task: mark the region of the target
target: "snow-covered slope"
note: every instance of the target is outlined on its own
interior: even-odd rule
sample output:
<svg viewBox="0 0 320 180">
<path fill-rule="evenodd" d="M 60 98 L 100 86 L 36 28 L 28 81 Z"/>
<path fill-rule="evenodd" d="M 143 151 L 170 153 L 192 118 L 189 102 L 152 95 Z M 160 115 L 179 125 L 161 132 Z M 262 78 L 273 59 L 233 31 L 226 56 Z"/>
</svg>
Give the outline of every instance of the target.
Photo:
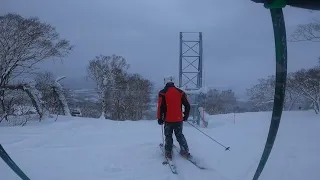
<svg viewBox="0 0 320 180">
<path fill-rule="evenodd" d="M 38 124 L 31 124 L 24 127 L 0 127 L 0 142 L 25 173 L 33 180 L 74 180 L 104 180 L 108 179 L 123 180 L 167 180 L 176 179 L 193 180 L 197 179 L 202 180 L 251 180 L 259 161 L 267 135 L 270 120 L 271 112 L 251 113 L 236 114 L 236 123 L 234 124 L 233 114 L 210 116 L 209 127 L 202 130 L 223 144 L 231 147 L 231 151 L 226 151 L 220 146 L 204 136 L 188 124 L 185 124 L 184 132 L 189 144 L 191 153 L 196 157 L 203 160 L 211 170 L 200 170 L 187 161 L 176 155 L 175 159 L 179 175 L 173 175 L 167 166 L 162 165 L 163 158 L 158 144 L 162 141 L 160 126 L 154 121 L 125 121 L 119 122 L 97 119 L 59 117 L 58 121 Z M 261 180 L 319 180 L 320 153 L 320 117 L 311 112 L 284 112 L 277 139 L 269 160 L 261 176 Z M 7 180 L 20 179 L 0 159 L 0 179 Z"/>
</svg>

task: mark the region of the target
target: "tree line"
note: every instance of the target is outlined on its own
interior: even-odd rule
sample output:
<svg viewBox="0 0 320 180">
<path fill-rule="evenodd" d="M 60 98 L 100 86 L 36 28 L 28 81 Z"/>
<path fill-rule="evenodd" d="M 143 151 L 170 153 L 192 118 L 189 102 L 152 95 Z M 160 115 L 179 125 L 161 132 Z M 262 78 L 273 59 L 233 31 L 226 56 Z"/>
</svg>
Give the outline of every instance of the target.
<svg viewBox="0 0 320 180">
<path fill-rule="evenodd" d="M 301 69 L 295 72 L 288 73 L 287 87 L 284 106 L 284 110 L 312 109 L 318 114 L 320 110 L 320 59 L 317 66 L 307 69 Z M 259 79 L 259 83 L 247 90 L 249 96 L 256 109 L 260 111 L 264 111 L 271 110 L 273 105 L 274 95 L 275 80 L 275 76 L 270 76 L 266 78 Z"/>
<path fill-rule="evenodd" d="M 315 111 L 318 115 L 320 111 L 320 56 L 319 61 L 317 65 L 308 69 L 301 69 L 294 72 L 288 73 L 287 87 L 285 99 L 284 110 L 311 109 Z M 256 111 L 265 110 L 271 110 L 274 97 L 275 76 L 270 76 L 266 78 L 259 79 L 259 83 L 252 87 L 247 90 L 248 95 Z M 292 35 L 289 41 L 292 42 L 299 42 L 304 41 L 311 42 L 315 43 L 320 42 L 320 21 L 316 19 L 313 19 L 312 22 L 307 23 L 298 25 L 298 26 Z"/>
<path fill-rule="evenodd" d="M 110 119 L 123 120 L 129 119 L 136 120 L 143 119 L 147 110 L 149 106 L 151 95 L 150 97 L 154 85 L 149 80 L 144 78 L 140 75 L 136 73 L 134 74 L 129 74 L 127 71 L 129 67 L 124 57 L 115 55 L 109 56 L 100 55 L 91 60 L 87 68 L 88 73 L 88 77 L 94 81 L 96 85 L 96 89 L 99 95 L 100 102 L 102 107 L 102 112 L 101 117 Z"/>
<path fill-rule="evenodd" d="M 17 115 L 32 113 L 34 109 L 41 120 L 49 114 L 57 114 L 70 115 L 70 106 L 80 105 L 72 100 L 72 93 L 59 82 L 66 77 L 56 77 L 52 72 L 37 72 L 36 65 L 44 61 L 66 58 L 74 48 L 68 40 L 60 38 L 54 27 L 49 24 L 41 22 L 38 17 L 25 18 L 17 14 L 10 13 L 0 17 L 0 122 L 4 120 L 8 121 L 10 115 Z M 96 89 L 99 95 L 100 103 L 85 102 L 89 105 L 81 106 L 84 110 L 90 108 L 97 109 L 96 106 L 101 106 L 102 113 L 100 116 L 104 118 L 123 120 L 127 119 L 136 120 L 144 118 L 146 109 L 148 109 L 150 100 L 149 96 L 153 88 L 153 84 L 148 80 L 137 74 L 132 74 L 128 73 L 129 64 L 127 64 L 125 58 L 117 55 L 108 56 L 100 55 L 89 61 L 88 68 L 88 77 L 96 83 Z M 33 108 L 29 107 L 33 104 Z M 90 112 L 83 111 L 89 114 Z"/>
</svg>

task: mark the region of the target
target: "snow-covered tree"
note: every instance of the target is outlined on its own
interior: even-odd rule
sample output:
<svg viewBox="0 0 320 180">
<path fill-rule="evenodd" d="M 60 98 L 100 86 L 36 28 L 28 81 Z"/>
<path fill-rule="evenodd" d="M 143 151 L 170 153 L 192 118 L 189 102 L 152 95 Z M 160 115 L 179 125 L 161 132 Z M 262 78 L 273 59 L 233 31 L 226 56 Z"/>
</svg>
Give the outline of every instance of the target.
<svg viewBox="0 0 320 180">
<path fill-rule="evenodd" d="M 63 58 L 69 53 L 72 47 L 67 40 L 59 38 L 59 35 L 52 26 L 46 23 L 42 23 L 39 19 L 34 17 L 30 18 L 24 18 L 17 14 L 10 13 L 0 17 L 0 88 L 0 101 L 2 110 L 6 115 L 5 100 L 6 89 L 26 87 L 27 85 L 21 86 L 21 84 L 12 84 L 14 79 L 19 78 L 33 71 L 35 65 L 42 61 L 57 58 Z M 32 91 L 25 91 L 30 92 Z"/>
<path fill-rule="evenodd" d="M 273 102 L 274 98 L 275 76 L 269 76 L 268 78 L 264 79 L 262 78 L 258 80 L 260 82 L 258 83 L 249 89 L 247 89 L 247 93 L 250 98 L 250 101 L 253 102 L 255 107 L 256 107 L 261 111 L 263 111 L 272 110 Z"/>
<path fill-rule="evenodd" d="M 273 107 L 274 97 L 275 80 L 275 76 L 269 76 L 265 79 L 259 79 L 259 83 L 255 85 L 249 89 L 247 89 L 247 93 L 250 98 L 250 100 L 253 104 L 254 107 L 260 111 L 271 111 Z M 298 109 L 298 107 L 303 101 L 304 103 L 304 99 L 300 94 L 293 90 L 293 88 L 289 80 L 293 73 L 289 73 L 291 74 L 288 74 L 288 79 L 284 103 L 284 110 L 293 110 Z"/>
<path fill-rule="evenodd" d="M 112 109 L 110 106 L 110 101 L 113 102 L 110 98 L 114 96 L 115 88 L 116 90 L 115 84 L 115 80 L 118 74 L 116 73 L 119 71 L 126 71 L 129 67 L 124 58 L 120 56 L 115 55 L 109 56 L 100 55 L 91 60 L 87 68 L 88 77 L 93 80 L 96 84 L 96 89 L 99 95 L 99 98 L 101 102 L 102 106 L 102 111 L 101 118 L 105 118 L 110 116 L 110 110 L 108 113 L 108 110 Z"/>
<path fill-rule="evenodd" d="M 124 58 L 120 56 L 112 55 L 114 56 L 101 56 L 97 57 L 89 63 L 88 70 L 89 77 L 96 83 L 96 88 L 99 94 L 102 105 L 102 117 L 117 120 L 135 120 L 142 119 L 146 110 L 147 110 L 149 106 L 150 98 L 151 91 L 153 87 L 152 83 L 148 80 L 143 78 L 137 74 L 129 74 L 127 71 L 129 67 Z"/>
<path fill-rule="evenodd" d="M 20 84 L 16 85 L 8 85 L 1 87 L 10 90 L 21 90 L 27 93 L 27 94 L 30 98 L 34 107 L 35 107 L 40 117 L 40 120 L 43 119 L 44 114 L 44 110 L 42 104 L 41 97 L 41 93 L 31 84 Z"/>
<path fill-rule="evenodd" d="M 58 82 L 61 80 L 66 77 L 64 77 L 64 76 L 56 78 L 56 80 L 52 72 L 45 72 L 43 73 L 37 73 L 37 75 L 35 78 L 35 82 L 36 82 L 35 86 L 41 93 L 42 91 L 42 99 L 45 103 L 45 107 L 49 110 L 50 113 L 56 114 L 60 114 L 62 109 L 62 114 L 65 115 L 70 116 L 70 111 L 66 96 L 69 96 L 68 91 L 69 90 L 65 88 Z"/>
<path fill-rule="evenodd" d="M 8 121 L 11 119 L 6 118 L 11 115 L 15 115 L 15 107 L 17 104 L 22 105 L 24 106 L 29 99 L 30 102 L 30 98 L 29 98 L 26 93 L 21 90 L 6 90 L 4 102 L 6 111 L 5 115 L 3 112 L 0 113 L 1 115 L 0 122 L 5 119 Z M 1 112 L 2 110 L 3 109 L 0 109 Z"/>
<path fill-rule="evenodd" d="M 318 114 L 320 111 L 320 65 L 318 66 L 313 68 L 300 70 L 294 73 L 290 77 L 288 81 L 291 88 L 294 93 L 305 98 L 309 100 L 310 104 L 310 107 L 314 109 L 314 111 Z"/>
<path fill-rule="evenodd" d="M 319 80 L 320 56 L 319 58 L 319 64 L 317 67 L 307 70 L 303 69 L 294 74 L 292 78 L 289 79 L 291 83 L 290 84 L 293 88 L 294 92 L 300 96 L 300 95 L 305 98 L 311 103 L 311 107 L 315 110 L 316 113 L 319 113 L 320 109 L 319 90 L 320 89 L 319 84 Z M 312 42 L 316 42 L 320 43 L 320 20 L 315 18 L 314 18 L 312 22 L 307 23 L 298 25 L 298 26 L 292 35 L 293 39 L 294 42 L 307 41 Z"/>
<path fill-rule="evenodd" d="M 65 76 L 61 76 L 63 77 L 58 77 L 55 81 L 53 85 L 53 89 L 56 94 L 58 97 L 60 103 L 63 110 L 64 115 L 69 116 L 71 116 L 70 110 L 68 104 L 68 103 L 64 94 L 64 90 L 62 86 L 59 82 L 61 80 L 65 78 Z"/>
</svg>

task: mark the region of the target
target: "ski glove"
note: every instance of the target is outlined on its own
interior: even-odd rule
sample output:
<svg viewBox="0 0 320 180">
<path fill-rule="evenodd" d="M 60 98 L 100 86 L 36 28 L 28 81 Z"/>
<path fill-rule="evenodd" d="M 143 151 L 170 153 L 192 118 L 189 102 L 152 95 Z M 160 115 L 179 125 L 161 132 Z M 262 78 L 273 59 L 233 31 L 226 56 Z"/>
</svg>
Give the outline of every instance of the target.
<svg viewBox="0 0 320 180">
<path fill-rule="evenodd" d="M 161 125 L 165 122 L 161 119 L 158 119 L 158 124 Z"/>
<path fill-rule="evenodd" d="M 188 116 L 184 116 L 183 119 L 183 121 L 187 121 L 188 120 Z"/>
<path fill-rule="evenodd" d="M 187 121 L 189 116 L 189 115 L 184 112 L 182 113 L 184 114 L 183 121 Z"/>
</svg>

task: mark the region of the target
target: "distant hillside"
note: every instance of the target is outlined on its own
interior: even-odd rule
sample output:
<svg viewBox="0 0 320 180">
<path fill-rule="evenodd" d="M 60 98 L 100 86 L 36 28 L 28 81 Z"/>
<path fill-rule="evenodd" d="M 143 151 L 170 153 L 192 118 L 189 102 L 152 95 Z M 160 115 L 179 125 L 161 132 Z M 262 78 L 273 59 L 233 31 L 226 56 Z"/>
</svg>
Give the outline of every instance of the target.
<svg viewBox="0 0 320 180">
<path fill-rule="evenodd" d="M 77 89 L 75 90 L 71 90 L 73 100 L 75 100 L 77 102 L 87 101 L 98 102 L 99 100 L 98 94 L 97 93 L 95 89 Z"/>
<path fill-rule="evenodd" d="M 73 77 L 68 77 L 61 81 L 61 83 L 62 85 L 67 88 L 72 90 L 83 89 L 94 89 L 95 87 L 95 83 L 91 80 L 87 80 L 86 77 L 79 77 L 71 78 Z"/>
</svg>

